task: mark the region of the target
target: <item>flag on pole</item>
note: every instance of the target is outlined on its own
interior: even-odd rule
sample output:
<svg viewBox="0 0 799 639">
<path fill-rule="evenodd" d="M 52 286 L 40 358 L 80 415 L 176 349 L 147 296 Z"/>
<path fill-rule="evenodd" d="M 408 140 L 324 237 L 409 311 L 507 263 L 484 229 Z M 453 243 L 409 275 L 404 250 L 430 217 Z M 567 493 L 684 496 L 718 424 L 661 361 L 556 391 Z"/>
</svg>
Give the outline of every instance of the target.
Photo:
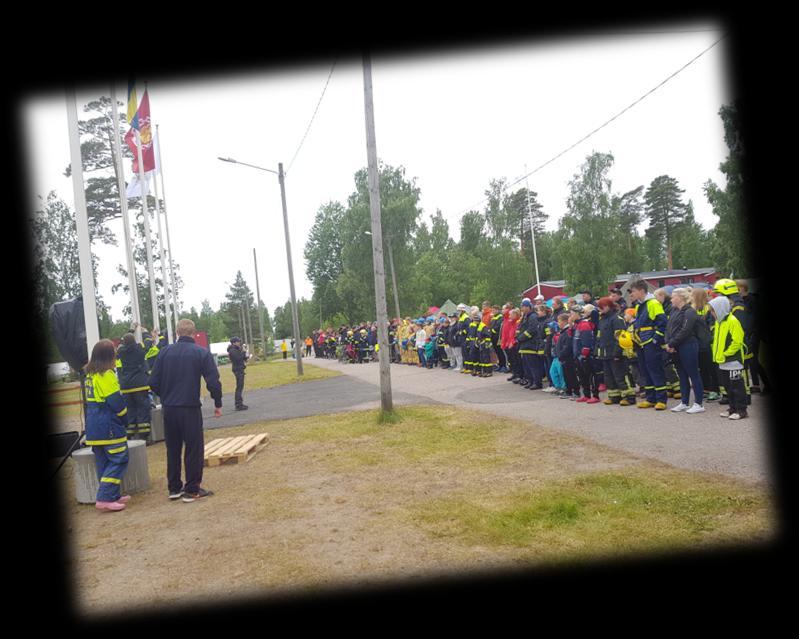
<svg viewBox="0 0 799 639">
<path fill-rule="evenodd" d="M 148 90 L 145 89 L 140 105 L 130 121 L 131 127 L 124 139 L 133 153 L 133 174 L 139 173 L 138 161 L 138 149 L 135 136 L 135 130 L 139 131 L 142 148 L 142 156 L 144 165 L 143 169 L 145 173 L 155 169 L 155 157 L 151 124 Z M 129 85 L 129 94 L 135 101 L 135 86 L 132 93 Z M 131 104 L 129 100 L 128 109 L 128 115 L 130 119 Z"/>
<path fill-rule="evenodd" d="M 130 182 L 127 187 L 126 192 L 126 196 L 128 199 L 142 196 L 139 174 L 135 173 L 132 177 Z M 148 172 L 144 174 L 145 178 L 145 195 L 150 195 L 150 180 L 153 172 Z"/>
<path fill-rule="evenodd" d="M 137 108 L 137 97 L 134 78 L 130 78 L 128 84 L 127 120 L 128 124 L 132 127 L 138 129 Z"/>
</svg>

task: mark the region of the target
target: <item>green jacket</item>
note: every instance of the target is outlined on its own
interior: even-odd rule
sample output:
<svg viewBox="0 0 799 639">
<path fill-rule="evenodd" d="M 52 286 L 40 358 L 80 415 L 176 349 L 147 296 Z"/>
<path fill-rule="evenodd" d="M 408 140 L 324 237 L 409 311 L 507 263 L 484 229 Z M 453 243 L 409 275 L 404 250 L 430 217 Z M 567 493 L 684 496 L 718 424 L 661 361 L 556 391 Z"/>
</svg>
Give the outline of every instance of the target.
<svg viewBox="0 0 799 639">
<path fill-rule="evenodd" d="M 713 326 L 713 340 L 711 350 L 713 361 L 718 364 L 722 364 L 734 361 L 737 361 L 743 364 L 746 350 L 744 342 L 744 331 L 740 322 L 734 315 L 730 314 L 725 317 L 722 321 L 716 322 Z"/>
</svg>

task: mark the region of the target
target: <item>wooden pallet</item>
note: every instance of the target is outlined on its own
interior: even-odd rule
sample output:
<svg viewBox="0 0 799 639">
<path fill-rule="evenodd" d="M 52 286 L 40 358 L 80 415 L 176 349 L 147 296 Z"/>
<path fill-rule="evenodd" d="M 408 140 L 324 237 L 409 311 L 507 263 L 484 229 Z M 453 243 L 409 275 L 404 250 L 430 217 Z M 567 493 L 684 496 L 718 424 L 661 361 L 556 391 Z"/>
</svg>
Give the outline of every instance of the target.
<svg viewBox="0 0 799 639">
<path fill-rule="evenodd" d="M 204 451 L 204 466 L 218 466 L 223 463 L 237 463 L 249 461 L 254 455 L 268 445 L 270 441 L 268 433 L 216 439 L 206 443 Z"/>
</svg>

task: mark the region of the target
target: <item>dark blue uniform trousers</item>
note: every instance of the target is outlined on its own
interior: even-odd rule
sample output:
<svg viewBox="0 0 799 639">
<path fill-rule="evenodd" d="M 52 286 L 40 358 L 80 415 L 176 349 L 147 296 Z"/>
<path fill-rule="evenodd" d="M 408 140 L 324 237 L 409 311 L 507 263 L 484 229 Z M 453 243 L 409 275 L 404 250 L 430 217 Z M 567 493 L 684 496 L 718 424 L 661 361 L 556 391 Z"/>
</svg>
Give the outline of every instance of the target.
<svg viewBox="0 0 799 639">
<path fill-rule="evenodd" d="M 664 365 L 664 352 L 662 348 L 651 342 L 643 346 L 639 352 L 639 371 L 644 382 L 644 388 L 646 396 L 646 401 L 653 403 L 666 403 L 667 399 L 666 384 Z"/>
<path fill-rule="evenodd" d="M 170 494 L 176 494 L 182 491 L 196 493 L 200 487 L 202 481 L 204 460 L 204 444 L 203 421 L 200 407 L 174 407 L 164 406 L 163 410 L 166 450 L 167 448 L 167 471 L 168 487 Z M 183 456 L 185 467 L 185 486 L 181 478 L 181 460 Z M 182 453 L 185 444 L 185 457 Z"/>
<path fill-rule="evenodd" d="M 127 468 L 129 460 L 127 443 L 124 443 L 91 447 L 95 457 L 96 470 L 99 484 L 96 500 L 103 502 L 110 502 L 118 500 L 121 495 L 121 482 Z"/>
</svg>

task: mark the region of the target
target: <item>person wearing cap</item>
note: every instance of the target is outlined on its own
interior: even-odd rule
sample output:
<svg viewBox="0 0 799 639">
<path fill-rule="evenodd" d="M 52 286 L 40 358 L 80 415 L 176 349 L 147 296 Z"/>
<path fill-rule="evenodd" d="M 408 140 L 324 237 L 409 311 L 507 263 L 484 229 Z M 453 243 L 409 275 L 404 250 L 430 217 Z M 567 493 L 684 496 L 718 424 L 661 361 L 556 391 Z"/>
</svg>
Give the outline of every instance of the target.
<svg viewBox="0 0 799 639">
<path fill-rule="evenodd" d="M 227 350 L 232 366 L 232 371 L 236 381 L 236 385 L 234 398 L 235 406 L 235 410 L 246 410 L 249 408 L 243 402 L 243 393 L 246 363 L 248 355 L 242 348 L 242 340 L 238 337 L 232 337 Z"/>
<path fill-rule="evenodd" d="M 586 304 L 582 307 L 580 318 L 575 327 L 573 346 L 573 353 L 577 363 L 577 371 L 583 394 L 584 395 L 575 402 L 592 404 L 599 403 L 599 391 L 594 369 L 595 365 L 594 351 L 596 346 L 595 334 L 598 329 L 591 320 L 592 316 L 599 311 L 591 304 Z"/>
<path fill-rule="evenodd" d="M 533 311 L 532 301 L 528 298 L 524 298 L 521 303 L 522 316 L 517 327 L 515 336 L 522 365 L 523 377 L 519 384 L 523 388 L 541 389 L 542 385 L 540 377 L 536 375 L 534 360 L 536 349 L 537 319 Z"/>
<path fill-rule="evenodd" d="M 662 305 L 648 290 L 647 282 L 638 280 L 631 284 L 631 298 L 636 304 L 634 331 L 640 347 L 638 360 L 640 373 L 644 383 L 645 401 L 637 403 L 639 408 L 653 408 L 660 410 L 666 410 L 667 388 L 664 369 L 664 353 L 663 346 L 667 321 Z"/>
<path fill-rule="evenodd" d="M 600 315 L 597 337 L 596 358 L 602 363 L 608 395 L 603 403 L 607 405 L 617 404 L 626 406 L 635 403 L 635 391 L 632 385 L 627 365 L 619 339 L 626 326 L 619 313 L 619 307 L 610 296 L 599 298 L 598 303 Z"/>
</svg>

